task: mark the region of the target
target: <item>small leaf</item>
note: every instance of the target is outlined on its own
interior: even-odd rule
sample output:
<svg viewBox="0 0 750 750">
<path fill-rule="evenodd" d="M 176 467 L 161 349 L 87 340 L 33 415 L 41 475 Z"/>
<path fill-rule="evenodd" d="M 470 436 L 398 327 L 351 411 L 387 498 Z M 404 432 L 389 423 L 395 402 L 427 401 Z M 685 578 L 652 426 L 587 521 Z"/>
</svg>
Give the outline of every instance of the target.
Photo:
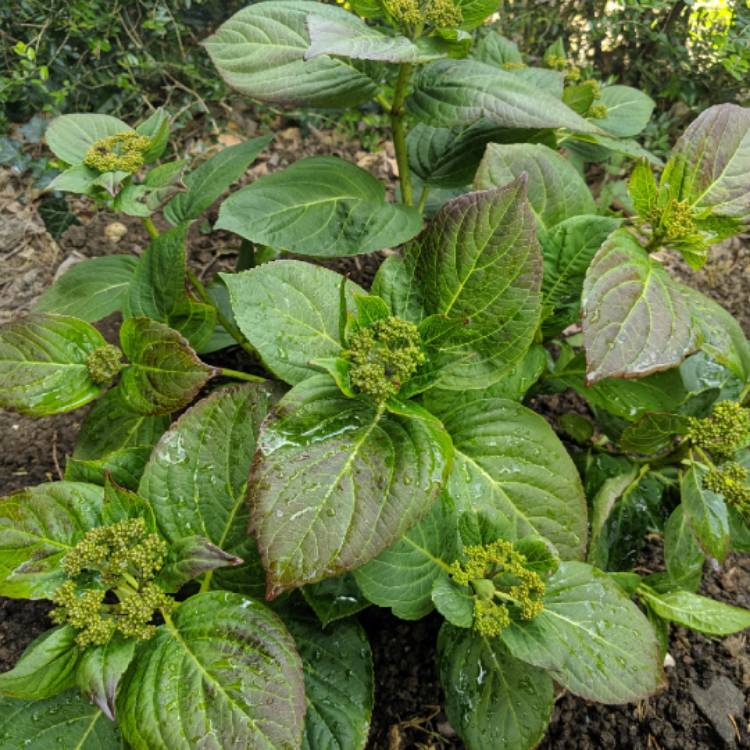
<svg viewBox="0 0 750 750">
<path fill-rule="evenodd" d="M 469 748 L 491 748 L 495 750 L 531 750 L 540 742 L 546 732 L 554 704 L 554 692 L 552 680 L 549 675 L 514 658 L 500 640 L 485 638 L 474 632 L 444 624 L 438 638 L 438 661 L 441 683 L 445 692 L 445 708 L 449 721 Z"/>
<path fill-rule="evenodd" d="M 501 68 L 509 64 L 513 65 L 524 64 L 524 59 L 516 43 L 492 29 L 480 39 L 472 50 L 471 57 L 481 62 L 495 65 Z"/>
<path fill-rule="evenodd" d="M 79 194 L 87 194 L 96 183 L 100 175 L 97 171 L 90 168 L 82 164 L 78 164 L 63 171 L 47 186 L 46 190 L 51 192 L 55 191 L 68 192 Z M 45 225 L 49 228 L 48 224 L 45 220 Z M 61 236 L 61 231 L 57 237 Z"/>
<path fill-rule="evenodd" d="M 118 721 L 127 742 L 135 747 L 167 747 L 171 750 L 192 750 L 196 740 L 207 746 L 222 748 L 236 747 L 266 749 L 299 747 L 304 717 L 304 687 L 302 667 L 292 639 L 277 616 L 259 602 L 234 593 L 210 592 L 196 595 L 183 602 L 165 625 L 160 626 L 154 637 L 140 646 L 138 657 L 124 677 L 117 698 Z"/>
<path fill-rule="evenodd" d="M 106 341 L 98 331 L 89 324 L 73 317 L 33 313 L 0 327 L 0 406 L 33 416 L 43 416 L 70 411 L 84 405 L 97 397 L 104 389 L 91 379 L 86 363 L 88 356 L 95 350 L 106 345 Z"/>
<path fill-rule="evenodd" d="M 216 370 L 200 361 L 185 339 L 177 332 L 158 322 L 144 317 L 136 317 L 125 320 L 120 330 L 120 340 L 122 348 L 131 363 L 123 370 L 119 387 L 128 407 L 139 413 L 149 415 L 167 414 L 187 406 L 212 376 L 216 375 Z"/>
<path fill-rule="evenodd" d="M 11 670 L 0 674 L 0 695 L 30 700 L 50 698 L 75 684 L 76 667 L 80 658 L 80 650 L 75 642 L 76 630 L 70 626 L 52 628 L 29 645 Z"/>
<path fill-rule="evenodd" d="M 576 695 L 603 703 L 616 704 L 643 699 L 657 690 L 664 683 L 658 644 L 651 626 L 638 608 L 606 574 L 581 562 L 563 562 L 556 573 L 548 580 L 543 611 L 528 623 L 512 623 L 500 636 L 514 657 L 547 671 L 553 679 Z"/>
<path fill-rule="evenodd" d="M 687 590 L 694 591 L 699 587 L 701 581 L 705 557 L 695 537 L 689 521 L 682 505 L 678 505 L 670 516 L 665 526 L 664 535 L 664 555 L 667 571 L 672 582 L 677 586 Z"/>
<path fill-rule="evenodd" d="M 86 532 L 100 522 L 104 489 L 93 485 L 73 482 L 53 482 L 27 488 L 0 500 L 0 596 L 34 599 L 49 598 L 66 579 L 60 564 L 62 558 L 82 539 Z"/>
<path fill-rule="evenodd" d="M 664 413 L 649 413 L 645 414 L 624 430 L 620 438 L 620 446 L 627 451 L 649 455 L 656 454 L 672 446 L 677 435 L 684 434 L 688 426 L 688 418 L 680 414 Z"/>
<path fill-rule="evenodd" d="M 471 628 L 474 618 L 473 599 L 466 587 L 456 584 L 448 576 L 444 575 L 437 578 L 434 582 L 431 597 L 437 611 L 452 625 L 462 628 Z"/>
<path fill-rule="evenodd" d="M 582 303 L 584 340 L 587 360 L 587 383 L 594 383 L 606 377 L 639 377 L 678 365 L 690 353 L 696 349 L 697 339 L 690 308 L 680 287 L 662 266 L 648 254 L 627 230 L 618 230 L 610 236 L 594 258 L 585 278 Z"/>
<path fill-rule="evenodd" d="M 600 103 L 606 106 L 607 112 L 606 117 L 595 120 L 596 124 L 603 130 L 620 138 L 628 138 L 639 134 L 648 124 L 656 103 L 646 94 L 639 90 L 628 86 L 618 85 L 602 87 Z"/>
<path fill-rule="evenodd" d="M 135 656 L 136 640 L 125 638 L 117 632 L 104 646 L 90 646 L 84 651 L 78 664 L 76 680 L 79 687 L 85 696 L 99 708 L 110 721 L 115 721 L 115 702 L 120 681 Z"/>
<path fill-rule="evenodd" d="M 82 163 L 90 146 L 99 140 L 109 136 L 132 131 L 128 125 L 117 118 L 103 114 L 89 113 L 85 114 L 70 114 L 59 116 L 52 121 L 45 132 L 45 139 L 48 146 L 58 158 L 70 165 L 77 165 Z"/>
<path fill-rule="evenodd" d="M 145 162 L 151 163 L 159 159 L 167 148 L 170 131 L 169 115 L 162 108 L 158 108 L 145 120 L 138 124 L 135 129 L 137 133 L 144 135 L 151 139 L 151 144 L 144 154 Z"/>
<path fill-rule="evenodd" d="M 222 203 L 216 228 L 231 231 L 254 243 L 272 246 L 289 252 L 316 257 L 333 257 L 363 254 L 399 245 L 415 236 L 421 230 L 421 215 L 415 208 L 386 202 L 384 186 L 367 172 L 353 164 L 333 156 L 317 156 L 298 161 L 281 171 L 266 175 L 234 193 Z"/>
<path fill-rule="evenodd" d="M 359 588 L 353 575 L 348 573 L 341 576 L 330 578 L 315 584 L 304 586 L 301 590 L 305 600 L 315 613 L 324 628 L 332 622 L 348 617 L 368 607 L 370 603 L 363 595 Z"/>
<path fill-rule="evenodd" d="M 719 561 L 723 561 L 729 551 L 730 535 L 727 507 L 723 497 L 703 487 L 703 478 L 708 470 L 698 464 L 693 463 L 681 474 L 680 489 L 683 509 L 704 551 Z"/>
<path fill-rule="evenodd" d="M 635 209 L 639 217 L 648 218 L 652 209 L 656 207 L 658 189 L 652 168 L 644 161 L 640 161 L 634 169 L 628 182 L 628 190 Z"/>
<path fill-rule="evenodd" d="M 186 175 L 183 181 L 187 192 L 179 193 L 164 208 L 164 215 L 171 224 L 176 225 L 196 219 L 202 214 L 235 182 L 241 177 L 260 153 L 272 141 L 272 136 L 261 136 L 224 149 L 207 160 Z"/>
<path fill-rule="evenodd" d="M 251 270 L 235 274 L 223 274 L 222 278 L 228 289 L 237 324 L 250 343 L 256 348 L 269 370 L 279 378 L 293 385 L 320 372 L 319 368 L 312 364 L 312 360 L 338 356 L 343 348 L 339 336 L 339 287 L 344 277 L 326 268 L 295 260 L 282 260 L 264 264 Z M 365 292 L 359 286 L 347 280 L 344 287 L 348 311 L 353 314 L 355 310 L 353 294 Z"/>
<path fill-rule="evenodd" d="M 138 258 L 125 255 L 113 255 L 87 259 L 75 264 L 58 279 L 40 296 L 34 306 L 34 312 L 52 313 L 71 316 L 90 322 L 95 322 L 121 309 L 124 300 L 138 264 Z"/>
<path fill-rule="evenodd" d="M 185 584 L 205 573 L 227 567 L 236 567 L 244 564 L 242 558 L 229 554 L 212 543 L 208 539 L 198 536 L 190 536 L 170 544 L 168 555 L 157 578 L 158 585 L 168 592 L 176 592 Z"/>
</svg>

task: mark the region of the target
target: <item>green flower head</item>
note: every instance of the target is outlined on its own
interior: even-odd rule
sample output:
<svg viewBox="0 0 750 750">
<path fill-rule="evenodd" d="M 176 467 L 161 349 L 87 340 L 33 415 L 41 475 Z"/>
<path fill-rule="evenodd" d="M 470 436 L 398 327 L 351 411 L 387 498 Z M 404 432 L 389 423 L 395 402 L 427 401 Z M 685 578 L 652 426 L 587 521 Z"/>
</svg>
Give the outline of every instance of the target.
<svg viewBox="0 0 750 750">
<path fill-rule="evenodd" d="M 122 352 L 118 347 L 110 345 L 105 345 L 94 350 L 89 354 L 86 360 L 86 366 L 90 376 L 94 383 L 102 385 L 108 383 L 119 373 L 123 366 L 122 361 Z"/>
<path fill-rule="evenodd" d="M 710 452 L 720 457 L 728 457 L 747 444 L 750 439 L 750 410 L 743 408 L 739 403 L 731 401 L 722 401 L 715 405 L 710 416 L 704 419 L 690 418 L 687 437 L 693 444 Z"/>
<path fill-rule="evenodd" d="M 144 155 L 151 145 L 151 139 L 134 131 L 130 131 L 109 136 L 98 140 L 88 148 L 84 158 L 84 165 L 101 172 L 120 171 L 132 174 L 138 171 L 144 165 Z"/>
<path fill-rule="evenodd" d="M 351 338 L 348 349 L 344 353 L 344 358 L 350 362 L 349 378 L 352 388 L 356 391 L 367 395 L 380 404 L 398 393 L 402 385 L 411 378 L 425 361 L 425 356 L 421 348 L 421 340 L 416 325 L 393 316 L 378 320 L 370 326 L 358 330 Z"/>
<path fill-rule="evenodd" d="M 703 484 L 706 489 L 724 496 L 726 502 L 744 514 L 750 512 L 750 487 L 747 483 L 748 471 L 745 467 L 735 462 L 728 462 L 717 468 L 711 469 L 704 477 Z"/>
</svg>

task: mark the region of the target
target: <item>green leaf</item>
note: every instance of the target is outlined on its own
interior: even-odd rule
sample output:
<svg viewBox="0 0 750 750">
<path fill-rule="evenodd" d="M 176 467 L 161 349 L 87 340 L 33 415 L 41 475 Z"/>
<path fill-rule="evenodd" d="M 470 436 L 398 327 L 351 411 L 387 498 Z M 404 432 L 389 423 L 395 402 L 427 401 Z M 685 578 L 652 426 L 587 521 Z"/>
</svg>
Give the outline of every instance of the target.
<svg viewBox="0 0 750 750">
<path fill-rule="evenodd" d="M 223 149 L 186 175 L 183 181 L 187 192 L 179 193 L 164 208 L 164 215 L 171 224 L 176 225 L 196 219 L 205 211 L 235 182 L 241 177 L 260 153 L 271 141 L 273 136 L 268 135 L 255 138 Z"/>
<path fill-rule="evenodd" d="M 463 20 L 462 19 L 461 28 L 466 29 L 472 29 L 481 25 L 485 19 L 497 11 L 498 7 L 496 0 L 455 0 L 455 3 L 461 8 Z"/>
<path fill-rule="evenodd" d="M 418 324 L 423 318 L 427 317 L 424 310 L 424 302 L 419 285 L 415 282 L 413 265 L 411 261 L 403 256 L 394 254 L 387 257 L 379 267 L 372 284 L 371 292 L 386 301 L 393 314 L 404 319 Z"/>
<path fill-rule="evenodd" d="M 697 338 L 690 307 L 681 289 L 659 262 L 650 257 L 633 235 L 623 229 L 612 234 L 593 259 L 585 279 L 582 302 L 584 339 L 587 359 L 587 384 L 594 383 L 606 377 L 639 377 L 676 366 L 690 353 L 696 349 Z"/>
<path fill-rule="evenodd" d="M 66 579 L 60 565 L 62 557 L 83 538 L 86 532 L 100 522 L 103 494 L 102 487 L 74 482 L 53 482 L 39 485 L 22 490 L 0 500 L 0 596 L 32 599 L 49 598 Z"/>
<path fill-rule="evenodd" d="M 156 579 L 157 584 L 166 591 L 171 593 L 179 591 L 182 586 L 204 574 L 223 568 L 240 566 L 244 563 L 243 559 L 228 553 L 218 547 L 202 536 L 189 536 L 172 543 L 163 566 Z M 246 569 L 243 573 L 248 574 Z"/>
<path fill-rule="evenodd" d="M 0 697 L 0 738 L 7 748 L 23 748 L 27 750 L 48 750 L 53 747 L 70 748 L 77 750 L 122 750 L 123 745 L 116 727 L 96 706 L 92 706 L 77 690 L 70 690 L 43 701 L 26 701 Z"/>
<path fill-rule="evenodd" d="M 663 685 L 663 676 L 658 644 L 652 627 L 638 608 L 606 574 L 581 562 L 563 562 L 547 583 L 543 611 L 528 623 L 512 623 L 500 636 L 514 657 L 547 671 L 553 679 L 576 695 L 603 703 L 614 704 L 640 700 L 650 695 Z"/>
<path fill-rule="evenodd" d="M 87 259 L 75 264 L 58 279 L 40 296 L 34 306 L 35 312 L 69 315 L 90 322 L 97 321 L 120 309 L 138 264 L 138 258 L 125 255 L 113 255 Z"/>
<path fill-rule="evenodd" d="M 648 95 L 637 89 L 628 86 L 618 85 L 602 87 L 600 103 L 607 107 L 607 114 L 605 118 L 597 119 L 596 124 L 603 130 L 620 138 L 628 138 L 639 134 L 647 126 L 656 103 Z"/>
<path fill-rule="evenodd" d="M 445 623 L 441 629 L 438 639 L 438 661 L 441 683 L 445 692 L 445 708 L 449 721 L 469 748 L 501 750 L 531 750 L 540 742 L 546 732 L 554 704 L 554 692 L 552 680 L 543 670 L 532 667 L 514 658 L 500 640 L 485 638 L 472 631 L 453 627 Z"/>
<path fill-rule="evenodd" d="M 251 270 L 235 274 L 223 274 L 222 279 L 229 290 L 232 307 L 238 327 L 260 355 L 266 367 L 279 378 L 294 385 L 320 372 L 319 368 L 311 364 L 312 360 L 338 356 L 342 347 L 339 337 L 339 289 L 343 276 L 325 268 L 296 260 L 281 260 L 261 265 Z M 345 286 L 347 309 L 353 315 L 355 310 L 353 294 L 365 292 L 358 285 L 347 280 Z"/>
<path fill-rule="evenodd" d="M 71 165 L 77 165 L 82 163 L 90 146 L 99 140 L 109 136 L 132 131 L 131 127 L 117 118 L 103 114 L 88 113 L 63 115 L 54 119 L 45 132 L 45 139 L 48 146 L 59 159 Z"/>
<path fill-rule="evenodd" d="M 127 639 L 117 632 L 104 646 L 90 646 L 84 650 L 77 668 L 76 681 L 83 694 L 102 711 L 109 720 L 115 721 L 115 703 L 120 681 L 134 658 L 137 641 L 133 639 Z"/>
<path fill-rule="evenodd" d="M 102 511 L 102 525 L 109 525 L 130 519 L 139 518 L 144 521 L 149 532 L 156 532 L 156 522 L 153 509 L 148 501 L 135 493 L 118 485 L 108 475 L 105 479 L 104 492 L 104 503 Z"/>
<path fill-rule="evenodd" d="M 673 148 L 671 157 L 662 175 L 661 186 L 671 192 L 679 200 L 686 200 L 698 209 L 712 209 L 715 214 L 740 218 L 750 217 L 750 182 L 746 179 L 750 165 L 750 110 L 733 104 L 722 104 L 708 108 L 692 122 Z"/>
<path fill-rule="evenodd" d="M 693 591 L 697 589 L 701 581 L 705 557 L 699 545 L 696 540 L 689 521 L 682 505 L 678 505 L 672 513 L 666 523 L 664 533 L 664 556 L 668 575 L 672 582 L 681 588 Z"/>
<path fill-rule="evenodd" d="M 473 625 L 474 616 L 473 599 L 468 590 L 465 586 L 461 586 L 452 581 L 446 574 L 435 579 L 431 596 L 436 609 L 450 624 L 462 628 L 469 628 Z"/>
<path fill-rule="evenodd" d="M 127 406 L 119 389 L 115 388 L 109 391 L 95 403 L 84 419 L 72 455 L 66 460 L 65 479 L 73 481 L 84 481 L 103 486 L 106 473 L 118 484 L 132 490 L 137 489 L 141 474 L 155 444 L 169 425 L 169 415 L 149 416 L 134 412 Z"/>
<path fill-rule="evenodd" d="M 628 182 L 628 190 L 638 216 L 645 218 L 648 217 L 652 209 L 656 206 L 658 191 L 656 182 L 652 168 L 645 161 L 641 161 L 635 166 Z"/>
<path fill-rule="evenodd" d="M 125 298 L 124 318 L 145 317 L 162 322 L 183 335 L 193 347 L 200 348 L 213 333 L 216 323 L 216 314 L 214 306 L 195 301 L 188 295 L 186 287 L 186 240 L 188 224 L 181 224 L 151 240 L 139 262 Z"/>
<path fill-rule="evenodd" d="M 535 235 L 534 221 L 526 198 L 524 180 L 520 179 L 502 189 L 468 194 L 452 200 L 445 204 L 422 235 L 404 250 L 407 274 L 419 288 L 426 313 L 441 315 L 464 323 L 452 330 L 431 355 L 432 366 L 439 372 L 439 387 L 455 390 L 484 388 L 495 383 L 526 354 L 537 328 L 541 309 L 541 257 Z"/>
<path fill-rule="evenodd" d="M 262 578 L 255 543 L 247 532 L 249 509 L 246 504 L 247 483 L 259 427 L 278 393 L 272 386 L 248 383 L 218 390 L 198 403 L 177 420 L 159 441 L 145 469 L 138 492 L 150 500 L 162 535 L 171 543 L 177 543 L 184 537 L 201 535 L 223 550 L 246 561 L 245 565 L 235 569 L 217 571 L 211 576 L 214 586 L 250 593 L 262 593 Z"/>
<path fill-rule="evenodd" d="M 106 345 L 104 338 L 92 325 L 73 317 L 34 313 L 0 326 L 0 407 L 34 416 L 43 416 L 70 411 L 84 405 L 97 397 L 104 389 L 91 379 L 86 363 L 88 356 L 95 350 Z"/>
<path fill-rule="evenodd" d="M 627 472 L 606 479 L 592 500 L 591 539 L 588 555 L 588 562 L 599 567 L 604 570 L 608 569 L 607 565 L 609 549 L 608 544 L 609 540 L 602 535 L 607 520 L 617 502 L 628 490 L 632 490 L 637 483 L 638 473 L 636 466 L 631 466 Z"/>
<path fill-rule="evenodd" d="M 563 559 L 581 558 L 585 551 L 588 524 L 585 498 L 577 470 L 564 447 L 543 417 L 515 402 L 497 398 L 485 398 L 436 413 L 453 439 L 455 453 L 454 464 L 446 490 L 459 509 L 498 514 L 508 520 L 519 538 L 533 534 L 546 538 L 553 544 Z"/>
<path fill-rule="evenodd" d="M 598 133 L 599 129 L 566 106 L 556 97 L 525 82 L 521 77 L 474 60 L 441 60 L 422 67 L 415 77 L 413 91 L 408 100 L 408 108 L 419 120 L 438 127 L 451 127 L 469 125 L 482 119 L 495 125 L 511 128 L 564 128 L 583 133 Z"/>
<path fill-rule="evenodd" d="M 366 171 L 344 160 L 330 156 L 318 156 L 300 160 L 283 170 L 265 176 L 234 193 L 222 203 L 216 228 L 231 231 L 254 243 L 273 246 L 286 251 L 314 257 L 339 257 L 373 252 L 388 247 L 395 247 L 415 236 L 421 230 L 421 216 L 415 208 L 386 202 L 384 185 Z"/>
<path fill-rule="evenodd" d="M 541 144 L 518 143 L 504 145 L 492 144 L 488 145 L 474 181 L 475 189 L 482 190 L 503 186 L 518 178 L 524 171 L 528 176 L 528 201 L 541 228 L 550 228 L 566 219 L 583 214 L 594 214 L 596 209 L 593 197 L 585 182 L 570 162 L 558 152 Z"/>
<path fill-rule="evenodd" d="M 649 413 L 645 414 L 624 430 L 620 438 L 620 446 L 626 451 L 650 455 L 657 454 L 667 449 L 673 445 L 676 436 L 685 432 L 688 426 L 688 417 L 679 414 L 665 413 Z"/>
<path fill-rule="evenodd" d="M 150 170 L 146 175 L 143 183 L 145 187 L 152 189 L 162 189 L 170 187 L 179 180 L 186 165 L 186 160 L 175 160 L 160 165 Z"/>
<path fill-rule="evenodd" d="M 53 191 L 70 192 L 78 194 L 87 194 L 96 183 L 99 177 L 98 172 L 82 164 L 77 164 L 60 173 L 46 188 L 47 191 Z"/>
<path fill-rule="evenodd" d="M 203 43 L 212 61 L 228 85 L 259 101 L 318 107 L 353 106 L 373 97 L 377 90 L 377 82 L 349 62 L 325 56 L 311 61 L 303 60 L 311 42 L 306 27 L 309 18 L 348 22 L 349 14 L 340 8 L 306 0 L 278 0 L 250 5 L 234 15 Z"/>
<path fill-rule="evenodd" d="M 339 622 L 322 631 L 315 620 L 298 617 L 285 618 L 301 657 L 304 671 L 305 693 L 307 708 L 302 750 L 362 750 L 366 745 L 373 705 L 374 680 L 370 647 L 363 629 L 353 620 Z"/>
<path fill-rule="evenodd" d="M 698 595 L 688 591 L 677 591 L 661 594 L 645 586 L 641 586 L 638 591 L 639 596 L 646 601 L 651 609 L 661 617 L 693 630 L 711 635 L 724 636 L 750 628 L 750 610 L 733 606 Z"/>
<path fill-rule="evenodd" d="M 524 65 L 524 59 L 516 43 L 494 30 L 490 30 L 477 43 L 471 53 L 472 58 L 484 63 L 491 64 L 501 67 L 508 65 Z"/>
<path fill-rule="evenodd" d="M 730 543 L 730 534 L 727 507 L 723 497 L 703 487 L 703 479 L 708 470 L 697 463 L 693 463 L 681 474 L 680 489 L 683 510 L 704 551 L 722 563 L 729 551 Z"/>
<path fill-rule="evenodd" d="M 133 411 L 148 415 L 167 414 L 187 406 L 200 390 L 217 371 L 199 360 L 187 342 L 179 333 L 156 321 L 141 316 L 125 320 L 120 330 L 121 345 L 131 364 L 123 370 L 119 387 L 126 403 Z"/>
<path fill-rule="evenodd" d="M 603 161 L 609 158 L 612 153 L 620 154 L 636 160 L 644 159 L 654 166 L 659 168 L 664 166 L 663 161 L 654 154 L 643 147 L 637 141 L 630 139 L 622 139 L 604 135 L 574 134 L 562 141 L 560 145 L 573 152 L 582 156 L 585 161 Z"/>
<path fill-rule="evenodd" d="M 210 592 L 196 595 L 183 602 L 152 639 L 142 644 L 137 658 L 123 679 L 117 699 L 117 717 L 125 738 L 133 747 L 190 750 L 200 743 L 207 747 L 223 748 L 236 747 L 270 750 L 299 747 L 304 717 L 304 688 L 302 666 L 293 641 L 277 616 L 259 602 L 234 593 Z"/>
<path fill-rule="evenodd" d="M 328 376 L 320 375 L 300 383 L 282 399 L 263 427 L 250 481 L 252 524 L 267 573 L 267 593 L 272 598 L 284 590 L 330 577 L 363 565 L 400 537 L 429 510 L 439 490 L 451 457 L 450 439 L 436 418 L 413 404 L 409 416 L 389 413 L 362 400 L 344 398 Z"/>
<path fill-rule="evenodd" d="M 11 670 L 0 674 L 0 694 L 11 697 L 32 700 L 49 698 L 67 689 L 75 684 L 76 669 L 80 656 L 80 651 L 75 642 L 76 630 L 70 626 L 64 626 L 51 629 L 36 639 L 29 645 Z"/>
<path fill-rule="evenodd" d="M 152 142 L 144 155 L 146 163 L 151 163 L 159 159 L 163 154 L 167 146 L 170 133 L 170 127 L 169 116 L 164 109 L 158 108 L 145 120 L 138 124 L 135 129 L 139 134 L 144 135 L 150 138 Z"/>
<path fill-rule="evenodd" d="M 429 514 L 392 545 L 369 562 L 355 570 L 354 575 L 360 589 L 370 601 L 382 607 L 390 607 L 394 616 L 407 620 L 415 620 L 424 617 L 433 609 L 432 591 L 434 583 L 452 561 L 458 558 L 458 539 L 455 520 L 447 498 L 442 496 L 433 505 Z"/>
<path fill-rule="evenodd" d="M 363 596 L 352 573 L 348 573 L 341 576 L 330 578 L 315 584 L 304 586 L 301 590 L 303 596 L 308 605 L 312 608 L 324 628 L 332 622 L 348 617 L 368 607 L 371 603 Z"/>
</svg>

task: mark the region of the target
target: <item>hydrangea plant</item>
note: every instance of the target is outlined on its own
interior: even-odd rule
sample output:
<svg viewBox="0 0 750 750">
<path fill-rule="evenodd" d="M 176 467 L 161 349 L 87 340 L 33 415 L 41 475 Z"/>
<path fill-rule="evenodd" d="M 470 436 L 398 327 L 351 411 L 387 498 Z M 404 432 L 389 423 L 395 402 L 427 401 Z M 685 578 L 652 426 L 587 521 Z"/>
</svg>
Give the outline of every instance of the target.
<svg viewBox="0 0 750 750">
<path fill-rule="evenodd" d="M 216 226 L 243 238 L 238 267 L 204 283 L 188 267 L 187 230 L 244 172 L 271 139 L 263 136 L 222 151 L 188 172 L 184 162 L 162 162 L 170 127 L 161 111 L 135 127 L 103 115 L 65 115 L 51 123 L 46 141 L 66 168 L 53 184 L 143 219 L 152 239 L 140 257 L 116 256 L 85 260 L 60 277 L 29 314 L 0 328 L 0 406 L 36 416 L 65 412 L 92 403 L 61 481 L 30 488 L 0 501 L 0 596 L 52 600 L 54 627 L 0 681 L 0 737 L 10 743 L 44 735 L 69 746 L 156 748 L 241 747 L 364 748 L 372 709 L 373 677 L 369 647 L 355 615 L 372 603 L 410 621 L 436 610 L 443 619 L 436 650 L 448 718 L 471 750 L 532 748 L 542 739 L 554 705 L 555 684 L 587 699 L 613 703 L 641 700 L 661 687 L 667 621 L 716 635 L 750 627 L 750 612 L 696 595 L 704 559 L 750 547 L 747 521 L 750 347 L 736 321 L 716 303 L 675 281 L 658 254 L 675 250 L 696 267 L 709 260 L 711 245 L 744 229 L 750 218 L 750 114 L 734 104 L 708 109 L 688 128 L 665 166 L 633 140 L 647 123 L 654 103 L 637 90 L 585 80 L 556 43 L 539 66 L 528 65 L 516 45 L 488 28 L 475 45 L 471 34 L 497 7 L 483 0 L 351 0 L 346 8 L 304 0 L 254 3 L 226 22 L 204 45 L 228 84 L 258 101 L 316 107 L 352 107 L 373 100 L 389 115 L 399 172 L 397 201 L 369 172 L 336 157 L 311 157 L 259 178 L 222 201 Z M 636 159 L 627 216 L 599 208 L 580 169 L 614 152 Z M 532 395 L 569 389 L 581 394 L 591 413 L 560 416 L 565 443 L 530 405 Z M 398 247 L 382 262 L 369 289 L 313 259 L 358 255 Z M 667 571 L 644 577 L 632 571 L 647 530 L 663 531 Z M 244 370 L 217 367 L 202 360 L 234 345 L 243 351 Z M 91 324 L 114 312 L 123 316 L 117 347 Z M 37 700 L 43 714 L 73 717 L 61 725 L 16 720 Z"/>
</svg>

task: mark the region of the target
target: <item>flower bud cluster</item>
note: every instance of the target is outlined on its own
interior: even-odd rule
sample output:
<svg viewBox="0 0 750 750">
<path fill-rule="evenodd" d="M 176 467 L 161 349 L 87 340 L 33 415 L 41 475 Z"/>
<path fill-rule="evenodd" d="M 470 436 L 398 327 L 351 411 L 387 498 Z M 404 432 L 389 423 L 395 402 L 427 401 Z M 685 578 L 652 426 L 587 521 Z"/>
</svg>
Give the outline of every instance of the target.
<svg viewBox="0 0 750 750">
<path fill-rule="evenodd" d="M 149 533 L 142 518 L 124 520 L 107 526 L 94 528 L 63 558 L 62 566 L 68 580 L 59 587 L 51 599 L 57 605 L 50 615 L 56 624 L 69 624 L 79 631 L 76 640 L 79 646 L 104 645 L 118 631 L 126 637 L 149 639 L 156 631 L 151 623 L 157 611 L 170 611 L 176 604 L 153 580 L 163 566 L 167 553 L 167 544 L 156 535 Z"/>
<path fill-rule="evenodd" d="M 119 373 L 122 368 L 122 352 L 118 347 L 108 344 L 92 351 L 88 356 L 86 360 L 86 366 L 90 377 L 94 383 L 102 385 L 108 383 Z"/>
<path fill-rule="evenodd" d="M 89 147 L 84 158 L 84 165 L 101 172 L 120 171 L 132 174 L 138 171 L 144 164 L 144 155 L 151 145 L 151 139 L 134 131 L 129 131 L 105 137 L 98 140 Z"/>
<path fill-rule="evenodd" d="M 515 550 L 512 543 L 501 539 L 486 545 L 473 545 L 465 548 L 465 561 L 454 561 L 448 573 L 457 584 L 472 587 L 474 602 L 474 618 L 473 627 L 479 634 L 489 637 L 498 636 L 510 623 L 510 606 L 524 620 L 531 620 L 543 610 L 544 581 L 538 573 L 528 568 L 526 557 Z"/>
<path fill-rule="evenodd" d="M 722 401 L 715 405 L 710 416 L 702 419 L 690 417 L 687 437 L 696 446 L 704 449 L 719 457 L 728 458 L 750 441 L 750 411 L 734 401 Z"/>
<path fill-rule="evenodd" d="M 412 28 L 420 28 L 425 24 L 437 28 L 457 28 L 463 22 L 463 15 L 461 7 L 453 0 L 383 0 L 384 8 L 394 22 L 401 26 Z"/>
<path fill-rule="evenodd" d="M 349 341 L 349 347 L 344 353 L 343 357 L 351 363 L 349 373 L 350 384 L 354 390 L 367 395 L 380 403 L 397 394 L 404 383 L 410 379 L 425 361 L 425 356 L 421 348 L 421 340 L 416 325 L 393 316 L 376 321 L 371 325 L 356 332 Z"/>
<path fill-rule="evenodd" d="M 710 491 L 720 494 L 725 498 L 726 502 L 744 514 L 750 512 L 750 487 L 747 483 L 748 471 L 744 466 L 735 462 L 727 462 L 719 467 L 713 468 L 704 476 L 703 486 Z"/>
</svg>

